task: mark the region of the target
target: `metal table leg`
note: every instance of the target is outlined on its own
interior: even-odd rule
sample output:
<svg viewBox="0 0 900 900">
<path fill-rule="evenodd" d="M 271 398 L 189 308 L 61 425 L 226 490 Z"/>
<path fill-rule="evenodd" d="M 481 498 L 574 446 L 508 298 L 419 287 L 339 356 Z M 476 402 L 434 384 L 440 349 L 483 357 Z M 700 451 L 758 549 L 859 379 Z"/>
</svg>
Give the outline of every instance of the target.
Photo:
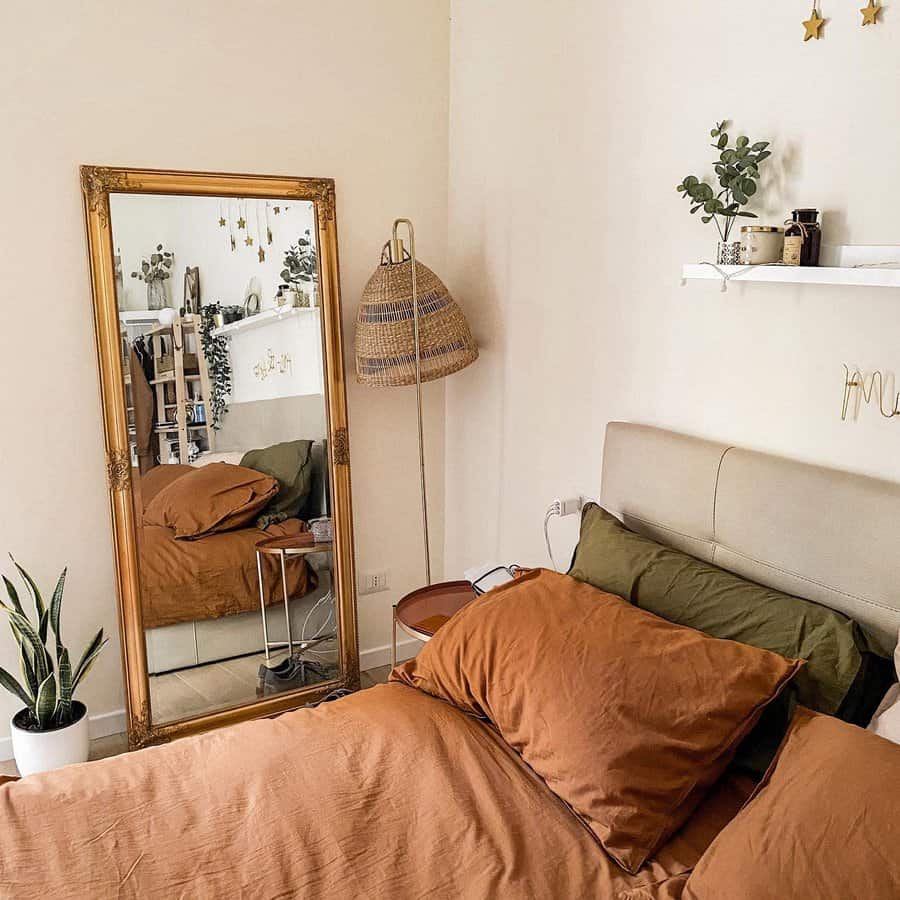
<svg viewBox="0 0 900 900">
<path fill-rule="evenodd" d="M 268 636 L 265 598 L 262 569 L 262 556 L 258 549 L 256 553 L 257 559 L 258 579 L 260 595 L 262 624 L 266 662 L 270 661 L 269 641 Z"/>
<path fill-rule="evenodd" d="M 284 549 L 279 554 L 280 558 L 282 582 L 287 634 L 287 643 L 289 654 L 289 658 L 293 658 L 293 650 L 292 631 L 290 615 L 289 597 L 287 584 L 285 554 Z"/>
</svg>

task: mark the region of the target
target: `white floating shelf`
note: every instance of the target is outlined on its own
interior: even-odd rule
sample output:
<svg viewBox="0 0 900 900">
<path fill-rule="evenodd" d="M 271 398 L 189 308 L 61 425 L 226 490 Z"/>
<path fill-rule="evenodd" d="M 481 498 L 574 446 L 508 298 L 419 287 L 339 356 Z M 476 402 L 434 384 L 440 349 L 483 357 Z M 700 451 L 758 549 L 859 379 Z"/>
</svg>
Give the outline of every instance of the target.
<svg viewBox="0 0 900 900">
<path fill-rule="evenodd" d="M 900 269 L 874 268 L 806 267 L 763 265 L 750 268 L 738 266 L 721 266 L 720 270 L 730 276 L 729 283 L 746 282 L 805 284 L 882 287 L 900 287 Z M 684 279 L 713 280 L 722 281 L 722 274 L 711 266 L 700 264 L 687 264 L 682 267 Z"/>
<path fill-rule="evenodd" d="M 270 309 L 215 329 L 214 334 L 218 336 L 226 336 L 264 326 L 273 322 L 302 316 L 319 315 L 319 307 L 290 307 L 286 309 Z"/>
<path fill-rule="evenodd" d="M 729 283 L 745 282 L 778 283 L 900 288 L 900 247 L 894 246 L 875 247 L 847 245 L 822 248 L 822 265 L 817 267 L 804 267 L 775 265 L 714 267 L 708 264 L 684 264 L 682 272 L 683 279 L 722 281 L 722 272 L 729 276 Z"/>
</svg>

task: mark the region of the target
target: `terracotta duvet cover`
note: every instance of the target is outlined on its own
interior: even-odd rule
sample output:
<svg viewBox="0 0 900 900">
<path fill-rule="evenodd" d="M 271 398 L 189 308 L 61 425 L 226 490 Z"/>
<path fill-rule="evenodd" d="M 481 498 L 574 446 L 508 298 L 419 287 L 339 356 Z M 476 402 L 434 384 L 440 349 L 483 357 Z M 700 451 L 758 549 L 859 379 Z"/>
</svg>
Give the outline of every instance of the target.
<svg viewBox="0 0 900 900">
<path fill-rule="evenodd" d="M 313 709 L 250 723 L 132 754 L 0 786 L 0 898 L 166 898 L 326 898 L 330 900 L 433 898 L 602 898 L 606 900 L 678 900 L 688 871 L 746 798 L 750 786 L 724 780 L 685 826 L 637 875 L 628 875 L 610 860 L 585 826 L 547 788 L 490 727 L 443 702 L 402 684 L 386 684 Z"/>
<path fill-rule="evenodd" d="M 212 534 L 196 540 L 176 540 L 174 531 L 168 527 L 144 525 L 140 534 L 140 567 L 142 583 L 142 608 L 145 627 L 152 628 L 197 620 L 213 619 L 259 610 L 259 592 L 255 548 L 258 543 L 268 538 L 287 536 L 307 531 L 306 522 L 292 518 L 263 530 L 253 527 Z M 287 562 L 288 589 L 291 597 L 302 596 L 317 586 L 316 575 L 303 559 L 294 559 Z M 270 589 L 271 603 L 282 603 L 279 564 L 273 556 L 264 558 L 264 580 Z"/>
</svg>

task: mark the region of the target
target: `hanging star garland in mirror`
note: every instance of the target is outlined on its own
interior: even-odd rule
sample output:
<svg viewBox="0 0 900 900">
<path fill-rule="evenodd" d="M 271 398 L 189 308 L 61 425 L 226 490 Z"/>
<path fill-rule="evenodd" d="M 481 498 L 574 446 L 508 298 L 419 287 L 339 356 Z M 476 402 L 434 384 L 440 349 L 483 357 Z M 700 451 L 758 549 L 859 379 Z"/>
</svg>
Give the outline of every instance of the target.
<svg viewBox="0 0 900 900">
<path fill-rule="evenodd" d="M 814 39 L 817 40 L 821 39 L 821 29 L 826 20 L 819 15 L 816 2 L 814 2 L 811 14 L 809 19 L 803 22 L 805 33 L 803 38 L 804 42 Z"/>
<path fill-rule="evenodd" d="M 862 26 L 873 25 L 879 24 L 878 20 L 878 16 L 882 9 L 880 5 L 876 3 L 876 0 L 869 0 L 868 5 L 865 7 L 860 9 L 863 19 Z"/>
</svg>

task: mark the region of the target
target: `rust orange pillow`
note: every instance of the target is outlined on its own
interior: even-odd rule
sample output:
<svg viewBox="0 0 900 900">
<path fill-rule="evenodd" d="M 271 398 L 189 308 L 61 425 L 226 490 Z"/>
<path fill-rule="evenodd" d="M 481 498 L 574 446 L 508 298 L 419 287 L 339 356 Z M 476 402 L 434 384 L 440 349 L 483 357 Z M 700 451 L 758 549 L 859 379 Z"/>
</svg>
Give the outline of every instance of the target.
<svg viewBox="0 0 900 900">
<path fill-rule="evenodd" d="M 875 735 L 834 718 L 799 708 L 773 765 L 747 805 L 718 836 L 696 866 L 685 887 L 684 900 L 718 900 L 726 895 L 731 900 L 784 900 L 790 898 L 894 898 L 900 894 L 900 747 Z"/>
<path fill-rule="evenodd" d="M 177 464 L 165 464 L 156 466 L 140 476 L 140 487 L 143 501 L 145 505 L 149 504 L 160 491 L 184 475 L 194 471 L 193 466 Z"/>
<path fill-rule="evenodd" d="M 190 471 L 160 490 L 145 507 L 144 524 L 173 528 L 177 539 L 194 539 L 208 534 L 232 530 L 250 524 L 278 491 L 278 480 L 251 469 L 224 463 L 215 463 Z"/>
<path fill-rule="evenodd" d="M 536 570 L 472 602 L 448 621 L 416 658 L 396 668 L 391 677 L 492 721 L 503 737 L 590 828 L 609 854 L 633 874 L 687 818 L 729 763 L 737 747 L 765 708 L 803 664 L 751 646 L 714 638 L 664 620 L 586 584 L 554 572 Z"/>
</svg>

